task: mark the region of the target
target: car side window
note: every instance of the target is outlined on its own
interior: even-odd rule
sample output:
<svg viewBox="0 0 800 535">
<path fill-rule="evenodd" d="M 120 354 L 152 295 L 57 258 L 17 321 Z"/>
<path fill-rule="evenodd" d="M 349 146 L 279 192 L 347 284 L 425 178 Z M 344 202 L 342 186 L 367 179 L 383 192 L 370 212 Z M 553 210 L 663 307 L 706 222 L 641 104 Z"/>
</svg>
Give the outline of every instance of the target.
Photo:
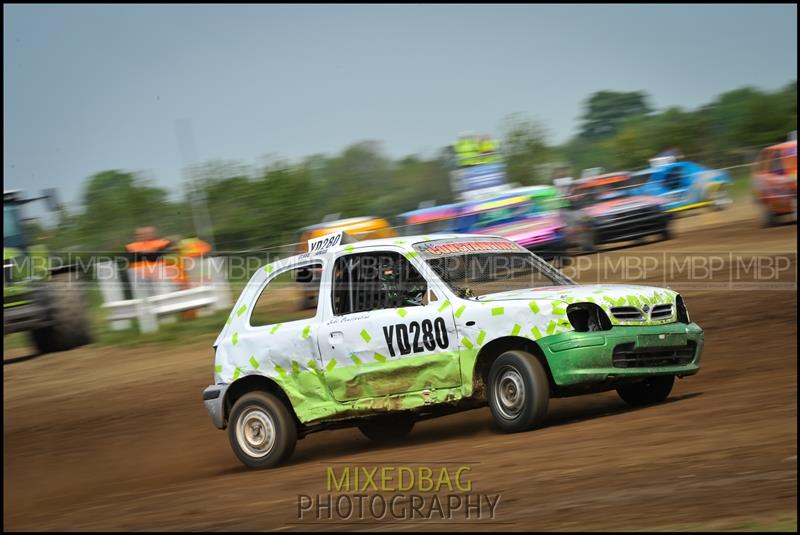
<svg viewBox="0 0 800 535">
<path fill-rule="evenodd" d="M 675 167 L 667 173 L 664 179 L 664 184 L 666 188 L 670 190 L 677 189 L 683 186 L 683 170 L 679 167 Z"/>
<path fill-rule="evenodd" d="M 321 262 L 287 270 L 278 274 L 263 288 L 256 302 L 250 317 L 250 325 L 254 327 L 277 324 L 312 318 L 316 315 L 322 268 Z"/>
<path fill-rule="evenodd" d="M 420 306 L 426 303 L 428 283 L 419 272 L 404 256 L 397 252 L 382 251 L 377 252 L 349 254 L 338 258 L 334 266 L 332 295 L 333 311 L 335 315 L 340 315 L 381 309 Z"/>
</svg>

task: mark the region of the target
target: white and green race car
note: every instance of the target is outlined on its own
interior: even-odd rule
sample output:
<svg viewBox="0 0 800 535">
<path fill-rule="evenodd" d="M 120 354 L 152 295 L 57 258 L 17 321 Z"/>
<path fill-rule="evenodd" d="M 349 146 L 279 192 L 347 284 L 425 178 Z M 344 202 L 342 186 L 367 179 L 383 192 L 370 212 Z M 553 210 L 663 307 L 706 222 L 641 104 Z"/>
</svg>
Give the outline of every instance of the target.
<svg viewBox="0 0 800 535">
<path fill-rule="evenodd" d="M 311 240 L 308 252 L 267 265 L 253 274 L 216 341 L 214 383 L 203 391 L 204 403 L 216 427 L 228 430 L 232 450 L 245 465 L 256 468 L 273 467 L 290 457 L 298 438 L 318 430 L 357 425 L 366 436 L 377 441 L 393 440 L 408 434 L 416 421 L 488 404 L 497 426 L 505 432 L 525 431 L 543 423 L 550 398 L 616 389 L 624 401 L 635 406 L 663 401 L 670 393 L 675 378 L 697 374 L 703 346 L 703 330 L 689 319 L 682 297 L 670 289 L 628 285 L 579 285 L 526 249 L 506 239 L 481 235 L 432 235 L 345 243 L 342 234 Z M 320 292 L 314 308 L 294 307 L 297 284 L 307 290 L 310 283 Z M 321 279 L 310 275 L 321 268 Z"/>
</svg>

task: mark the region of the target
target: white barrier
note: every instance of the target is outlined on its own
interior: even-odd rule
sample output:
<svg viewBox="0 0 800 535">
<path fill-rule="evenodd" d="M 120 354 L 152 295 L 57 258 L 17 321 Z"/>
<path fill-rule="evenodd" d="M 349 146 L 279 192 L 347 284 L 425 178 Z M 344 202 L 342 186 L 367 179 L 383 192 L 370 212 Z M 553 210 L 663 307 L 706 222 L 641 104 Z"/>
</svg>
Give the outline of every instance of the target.
<svg viewBox="0 0 800 535">
<path fill-rule="evenodd" d="M 110 322 L 112 330 L 123 330 L 131 328 L 131 320 L 136 319 L 141 333 L 154 332 L 159 329 L 159 318 L 163 322 L 167 317 L 183 311 L 195 309 L 207 309 L 211 311 L 226 310 L 232 306 L 229 286 L 226 279 L 224 259 L 220 257 L 203 258 L 187 275 L 194 286 L 187 289 L 177 289 L 176 285 L 162 277 L 155 277 L 156 280 L 144 280 L 136 276 L 136 271 L 129 271 L 133 299 L 124 299 L 123 285 L 116 265 L 112 261 L 97 263 L 97 275 L 104 301 L 102 307 L 107 313 L 106 319 Z"/>
</svg>

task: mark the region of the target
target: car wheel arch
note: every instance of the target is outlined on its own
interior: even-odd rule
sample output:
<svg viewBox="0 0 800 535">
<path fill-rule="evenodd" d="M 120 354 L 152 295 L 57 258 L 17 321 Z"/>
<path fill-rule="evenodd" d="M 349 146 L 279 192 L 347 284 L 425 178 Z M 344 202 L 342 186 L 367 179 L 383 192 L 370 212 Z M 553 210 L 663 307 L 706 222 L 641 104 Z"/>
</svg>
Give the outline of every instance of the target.
<svg viewBox="0 0 800 535">
<path fill-rule="evenodd" d="M 486 385 L 492 364 L 498 357 L 507 351 L 520 350 L 531 354 L 540 361 L 547 375 L 551 393 L 556 387 L 548 362 L 537 342 L 528 338 L 517 336 L 505 336 L 491 340 L 481 347 L 475 361 L 472 378 L 473 396 L 486 399 Z"/>
<path fill-rule="evenodd" d="M 288 396 L 278 383 L 268 377 L 261 375 L 249 375 L 237 380 L 228 387 L 225 392 L 225 398 L 223 403 L 224 411 L 224 419 L 227 424 L 231 410 L 238 399 L 247 394 L 254 391 L 260 391 L 272 393 L 277 396 L 287 407 L 298 429 L 302 429 L 302 424 L 296 414 L 293 406 Z"/>
</svg>

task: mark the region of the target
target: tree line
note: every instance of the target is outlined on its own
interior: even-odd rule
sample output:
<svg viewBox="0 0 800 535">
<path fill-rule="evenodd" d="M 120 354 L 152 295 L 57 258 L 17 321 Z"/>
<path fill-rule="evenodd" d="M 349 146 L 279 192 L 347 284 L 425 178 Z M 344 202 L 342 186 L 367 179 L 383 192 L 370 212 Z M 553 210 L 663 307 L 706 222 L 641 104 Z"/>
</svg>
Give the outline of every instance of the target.
<svg viewBox="0 0 800 535">
<path fill-rule="evenodd" d="M 178 200 L 139 173 L 123 170 L 105 170 L 85 179 L 79 205 L 61 209 L 56 226 L 46 229 L 34 223 L 27 226 L 35 239 L 46 242 L 51 249 L 63 251 L 120 251 L 132 238 L 135 227 L 155 224 L 162 235 L 195 236 L 191 196 L 204 194 L 217 250 L 225 251 L 258 249 L 296 242 L 300 227 L 320 222 L 324 217 L 382 216 L 391 218 L 428 200 L 439 204 L 453 202 L 446 151 L 429 158 L 412 155 L 395 160 L 387 156 L 377 141 L 364 141 L 352 144 L 336 155 L 313 155 L 296 162 L 274 159 L 254 169 L 236 162 L 211 161 L 191 167 Z M 765 91 L 750 87 L 733 90 L 692 111 L 673 106 L 656 112 L 645 92 L 598 91 L 584 101 L 579 131 L 565 143 L 553 144 L 545 126 L 531 117 L 515 113 L 504 119 L 500 137 L 509 181 L 525 185 L 547 183 L 558 176 L 579 176 L 582 169 L 599 166 L 611 171 L 646 168 L 648 159 L 666 149 L 678 147 L 686 158 L 715 168 L 750 163 L 763 146 L 784 140 L 797 124 L 797 84 L 793 81 L 777 91 Z"/>
</svg>

